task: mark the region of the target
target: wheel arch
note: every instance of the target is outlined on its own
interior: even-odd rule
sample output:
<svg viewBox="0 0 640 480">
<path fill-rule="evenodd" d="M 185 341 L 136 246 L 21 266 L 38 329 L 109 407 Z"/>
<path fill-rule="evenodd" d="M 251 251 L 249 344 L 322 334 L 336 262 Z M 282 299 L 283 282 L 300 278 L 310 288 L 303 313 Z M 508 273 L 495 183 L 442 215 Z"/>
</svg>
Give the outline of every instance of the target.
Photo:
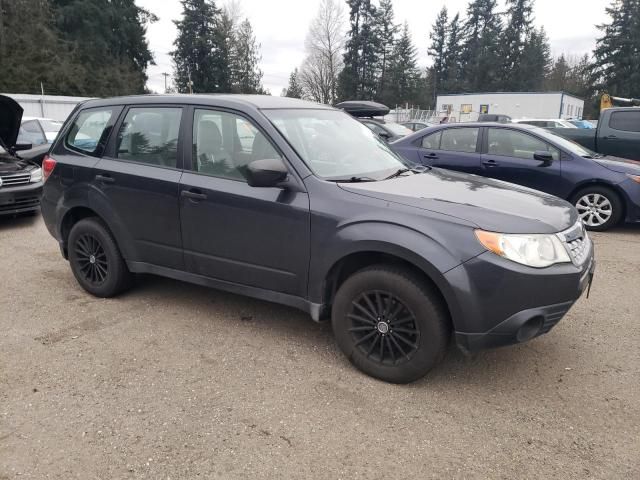
<svg viewBox="0 0 640 480">
<path fill-rule="evenodd" d="M 621 219 L 626 218 L 628 205 L 627 206 L 628 199 L 624 191 L 617 185 L 601 179 L 591 179 L 580 183 L 571 191 L 566 200 L 573 204 L 573 200 L 576 195 L 583 190 L 595 187 L 599 187 L 608 189 L 615 193 L 621 199 L 622 212 Z"/>
</svg>

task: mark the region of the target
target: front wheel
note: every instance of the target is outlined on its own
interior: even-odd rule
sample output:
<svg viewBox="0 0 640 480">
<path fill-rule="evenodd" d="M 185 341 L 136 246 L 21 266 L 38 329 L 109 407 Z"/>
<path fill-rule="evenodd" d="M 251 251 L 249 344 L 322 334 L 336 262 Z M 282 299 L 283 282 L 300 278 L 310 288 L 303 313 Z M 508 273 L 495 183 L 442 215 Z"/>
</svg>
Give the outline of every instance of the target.
<svg viewBox="0 0 640 480">
<path fill-rule="evenodd" d="M 623 207 L 621 199 L 617 194 L 608 188 L 599 186 L 588 187 L 578 192 L 572 199 L 572 203 L 578 211 L 580 217 L 587 229 L 595 231 L 604 231 L 610 229 L 620 222 L 623 212 Z"/>
<path fill-rule="evenodd" d="M 332 325 L 337 342 L 341 350 L 357 368 L 369 375 L 393 383 L 409 383 L 422 377 L 441 361 L 446 351 L 450 335 L 449 320 L 440 300 L 423 280 L 406 269 L 381 265 L 365 269 L 355 273 L 342 284 L 336 295 L 332 310 Z"/>
</svg>

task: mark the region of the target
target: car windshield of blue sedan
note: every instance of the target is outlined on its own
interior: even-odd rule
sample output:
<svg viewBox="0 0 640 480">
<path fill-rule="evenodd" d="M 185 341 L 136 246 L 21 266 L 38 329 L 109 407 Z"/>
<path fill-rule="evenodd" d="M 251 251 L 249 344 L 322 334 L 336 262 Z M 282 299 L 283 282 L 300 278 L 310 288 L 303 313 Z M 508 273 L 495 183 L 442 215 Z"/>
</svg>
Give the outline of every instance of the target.
<svg viewBox="0 0 640 480">
<path fill-rule="evenodd" d="M 353 181 L 358 180 L 367 181 L 380 180 L 399 170 L 407 168 L 407 164 L 370 130 L 362 124 L 343 112 L 330 110 L 298 109 L 296 110 L 263 110 L 264 113 L 315 174 L 324 179 L 336 181 Z"/>
</svg>

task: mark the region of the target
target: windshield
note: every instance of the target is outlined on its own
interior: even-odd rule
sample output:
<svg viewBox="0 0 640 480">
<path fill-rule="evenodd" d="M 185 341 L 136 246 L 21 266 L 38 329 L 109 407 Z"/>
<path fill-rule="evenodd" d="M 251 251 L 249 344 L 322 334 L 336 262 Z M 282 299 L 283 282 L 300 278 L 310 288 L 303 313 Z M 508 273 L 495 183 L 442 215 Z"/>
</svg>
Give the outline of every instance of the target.
<svg viewBox="0 0 640 480">
<path fill-rule="evenodd" d="M 331 110 L 295 109 L 297 110 L 264 110 L 263 112 L 286 139 L 313 172 L 319 177 L 330 180 L 365 178 L 369 180 L 379 180 L 400 169 L 407 167 L 406 163 L 368 128 L 344 112 Z"/>
<path fill-rule="evenodd" d="M 394 123 L 385 123 L 384 126 L 394 134 L 400 136 L 405 136 L 409 135 L 413 133 L 413 131 L 406 127 L 402 125 Z"/>
<path fill-rule="evenodd" d="M 584 157 L 590 157 L 595 158 L 599 156 L 599 155 L 583 146 L 573 141 L 551 132 L 545 129 L 535 127 L 534 131 L 539 135 L 556 144 L 561 148 L 574 154 Z"/>
</svg>

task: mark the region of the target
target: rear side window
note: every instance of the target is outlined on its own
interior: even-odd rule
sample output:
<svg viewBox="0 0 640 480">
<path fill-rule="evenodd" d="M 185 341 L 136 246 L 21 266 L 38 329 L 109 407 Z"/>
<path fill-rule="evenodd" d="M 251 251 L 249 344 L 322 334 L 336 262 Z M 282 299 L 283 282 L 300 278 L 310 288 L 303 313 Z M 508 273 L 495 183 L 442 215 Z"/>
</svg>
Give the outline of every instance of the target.
<svg viewBox="0 0 640 480">
<path fill-rule="evenodd" d="M 613 112 L 610 121 L 610 128 L 621 131 L 636 132 L 640 132 L 640 110 L 636 111 L 629 111 Z"/>
<path fill-rule="evenodd" d="M 476 149 L 479 132 L 479 128 L 453 128 L 449 129 L 443 130 L 440 145 L 440 150 L 446 151 L 468 153 L 472 153 L 476 152 Z"/>
<path fill-rule="evenodd" d="M 96 109 L 86 110 L 80 113 L 75 120 L 67 136 L 66 141 L 67 146 L 84 152 L 90 154 L 96 153 L 100 145 L 104 145 L 109 132 L 109 127 L 113 113 L 113 109 L 109 108 L 107 109 Z"/>
<path fill-rule="evenodd" d="M 440 147 L 441 131 L 433 134 L 423 137 L 421 144 L 422 148 L 429 149 L 438 150 Z"/>
<path fill-rule="evenodd" d="M 182 108 L 154 107 L 130 108 L 118 132 L 116 148 L 116 157 L 120 159 L 157 166 L 173 168 L 177 167 L 178 138 L 182 113 Z"/>
</svg>

